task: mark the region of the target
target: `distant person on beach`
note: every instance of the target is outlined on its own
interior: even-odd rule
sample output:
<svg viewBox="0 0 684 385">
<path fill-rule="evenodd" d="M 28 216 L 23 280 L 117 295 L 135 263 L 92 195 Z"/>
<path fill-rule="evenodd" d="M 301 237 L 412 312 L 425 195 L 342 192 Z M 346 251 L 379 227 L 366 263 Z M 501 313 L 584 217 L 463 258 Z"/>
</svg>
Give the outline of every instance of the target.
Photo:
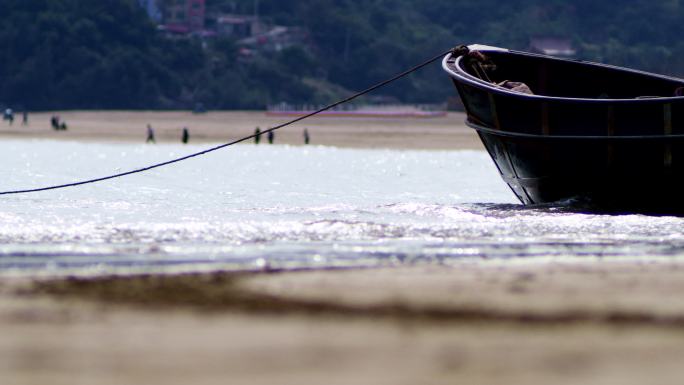
<svg viewBox="0 0 684 385">
<path fill-rule="evenodd" d="M 28 111 L 24 110 L 22 116 L 22 125 L 28 125 Z"/>
<path fill-rule="evenodd" d="M 184 127 L 182 131 L 182 139 L 181 137 L 182 143 L 187 144 L 189 141 L 189 131 L 187 127 Z"/>
<path fill-rule="evenodd" d="M 148 124 L 147 127 L 147 134 L 146 143 L 156 143 L 154 130 L 150 124 Z"/>
<path fill-rule="evenodd" d="M 303 134 L 304 140 L 304 142 L 307 146 L 310 142 L 310 136 L 308 131 L 309 130 L 305 128 Z"/>
<path fill-rule="evenodd" d="M 275 135 L 273 131 L 269 131 L 267 135 L 268 140 L 269 144 L 273 144 L 274 142 Z"/>
<path fill-rule="evenodd" d="M 68 127 L 65 121 L 60 121 L 60 117 L 57 115 L 52 115 L 50 120 L 52 128 L 56 131 L 60 131 L 61 130 L 66 131 Z"/>
<path fill-rule="evenodd" d="M 4 113 L 3 118 L 3 120 L 7 120 L 9 123 L 9 125 L 12 125 L 14 120 L 14 114 L 12 109 L 11 108 L 7 108 Z"/>
<path fill-rule="evenodd" d="M 261 131 L 260 127 L 256 127 L 255 132 L 255 144 L 259 144 L 260 142 Z"/>
</svg>

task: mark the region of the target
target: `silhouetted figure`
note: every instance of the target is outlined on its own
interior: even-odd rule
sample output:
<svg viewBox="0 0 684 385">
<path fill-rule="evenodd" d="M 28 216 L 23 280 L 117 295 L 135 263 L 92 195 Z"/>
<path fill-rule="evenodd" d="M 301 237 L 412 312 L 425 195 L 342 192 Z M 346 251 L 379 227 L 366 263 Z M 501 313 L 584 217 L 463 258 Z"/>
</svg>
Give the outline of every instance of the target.
<svg viewBox="0 0 684 385">
<path fill-rule="evenodd" d="M 60 122 L 60 117 L 56 115 L 52 115 L 50 120 L 52 128 L 56 131 L 58 131 L 62 130 L 66 131 L 68 127 L 66 123 L 67 122 Z"/>
<path fill-rule="evenodd" d="M 307 146 L 310 142 L 310 136 L 308 131 L 309 130 L 305 128 L 303 134 L 304 140 L 304 142 Z"/>
<path fill-rule="evenodd" d="M 275 135 L 273 131 L 269 131 L 267 135 L 267 137 L 269 144 L 273 144 L 274 142 Z"/>
<path fill-rule="evenodd" d="M 189 141 L 189 131 L 187 127 L 184 127 L 182 131 L 182 143 L 187 144 Z"/>
<path fill-rule="evenodd" d="M 28 111 L 24 110 L 22 116 L 22 125 L 28 125 Z"/>
<path fill-rule="evenodd" d="M 3 120 L 7 120 L 9 123 L 9 125 L 12 125 L 14 120 L 14 113 L 12 109 L 10 108 L 8 108 L 4 111 Z"/>
<path fill-rule="evenodd" d="M 51 124 L 51 127 L 56 131 L 60 130 L 59 119 L 60 118 L 56 115 L 52 115 L 50 120 Z"/>
<path fill-rule="evenodd" d="M 146 143 L 156 143 L 154 130 L 150 124 L 148 124 L 147 127 L 147 134 Z"/>
<path fill-rule="evenodd" d="M 255 132 L 255 144 L 259 144 L 260 143 L 260 139 L 261 133 L 260 127 L 256 127 Z"/>
</svg>

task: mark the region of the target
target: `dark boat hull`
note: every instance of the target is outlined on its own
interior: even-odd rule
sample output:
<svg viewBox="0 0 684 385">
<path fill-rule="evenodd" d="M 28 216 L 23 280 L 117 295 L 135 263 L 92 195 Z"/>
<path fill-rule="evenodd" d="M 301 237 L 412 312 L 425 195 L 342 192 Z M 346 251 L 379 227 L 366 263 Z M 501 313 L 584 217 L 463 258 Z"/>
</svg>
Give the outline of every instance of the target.
<svg viewBox="0 0 684 385">
<path fill-rule="evenodd" d="M 457 58 L 445 58 L 444 66 L 452 77 L 467 111 L 469 125 L 476 130 L 504 180 L 522 203 L 531 205 L 557 203 L 587 211 L 623 213 L 684 214 L 684 97 L 652 97 L 674 92 L 677 87 L 684 85 L 682 80 L 596 64 L 557 59 L 544 56 L 500 50 L 490 52 L 483 50 L 500 68 L 506 66 L 509 71 L 502 74 L 492 73 L 496 77 L 526 82 L 534 90 L 560 96 L 527 95 L 501 89 L 470 75 Z M 554 84 L 554 74 L 571 78 Z M 511 64 L 518 65 L 518 73 L 511 69 Z"/>
</svg>

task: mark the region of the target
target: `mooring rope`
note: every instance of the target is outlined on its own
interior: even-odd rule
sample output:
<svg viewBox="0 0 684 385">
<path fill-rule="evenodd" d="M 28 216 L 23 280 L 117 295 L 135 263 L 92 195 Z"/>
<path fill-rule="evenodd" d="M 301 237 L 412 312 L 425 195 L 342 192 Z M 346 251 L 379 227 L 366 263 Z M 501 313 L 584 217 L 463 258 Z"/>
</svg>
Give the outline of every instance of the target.
<svg viewBox="0 0 684 385">
<path fill-rule="evenodd" d="M 61 189 L 96 183 L 135 174 L 141 173 L 165 166 L 173 164 L 204 155 L 254 138 L 288 126 L 338 106 L 344 104 L 400 79 L 438 60 L 448 54 L 458 54 L 463 52 L 464 46 L 460 46 L 448 50 L 439 54 L 392 77 L 344 99 L 297 118 L 258 133 L 253 134 L 231 142 L 178 158 L 141 168 L 102 177 L 70 183 L 50 186 L 39 188 L 17 190 L 0 192 L 0 195 L 5 195 L 22 194 L 53 190 Z"/>
</svg>

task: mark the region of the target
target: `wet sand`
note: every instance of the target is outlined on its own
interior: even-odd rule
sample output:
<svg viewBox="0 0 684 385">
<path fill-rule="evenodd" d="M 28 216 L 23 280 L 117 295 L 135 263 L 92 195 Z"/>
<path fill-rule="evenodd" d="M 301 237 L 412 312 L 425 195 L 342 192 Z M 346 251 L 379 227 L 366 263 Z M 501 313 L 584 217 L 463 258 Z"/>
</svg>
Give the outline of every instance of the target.
<svg viewBox="0 0 684 385">
<path fill-rule="evenodd" d="M 306 384 L 641 384 L 680 384 L 684 349 L 684 300 L 678 295 L 684 287 L 684 262 L 674 259 L 635 260 L 623 259 L 555 259 L 463 261 L 449 266 L 429 265 L 363 270 L 199 274 L 56 279 L 0 278 L 0 383 L 15 384 Z M 154 124 L 160 142 L 180 141 L 180 128 L 188 124 L 193 141 L 221 142 L 251 133 L 255 125 L 267 127 L 283 120 L 256 113 L 214 113 L 196 116 L 188 113 L 118 112 L 59 112 L 71 127 L 67 132 L 52 132 L 48 126 L 49 114 L 32 114 L 30 127 L 0 125 L 0 137 L 105 141 L 144 141 L 146 123 Z M 462 124 L 463 115 L 451 114 L 446 118 L 423 120 L 318 120 L 277 133 L 277 143 L 301 144 L 301 129 L 308 126 L 315 144 L 375 148 L 420 149 L 482 149 L 474 133 Z"/>
<path fill-rule="evenodd" d="M 19 119 L 10 127 L 6 122 L 0 123 L 0 138 L 40 138 L 72 140 L 145 142 L 147 123 L 153 126 L 157 142 L 180 142 L 183 127 L 189 127 L 191 143 L 223 143 L 252 135 L 256 127 L 263 129 L 274 127 L 288 121 L 292 117 L 271 117 L 262 112 L 211 112 L 204 114 L 193 114 L 189 112 L 98 112 L 77 111 L 69 112 L 31 113 L 28 126 L 23 126 Z M 432 118 L 312 118 L 275 131 L 275 143 L 280 144 L 303 145 L 303 129 L 308 129 L 311 139 L 311 144 L 344 147 L 367 148 L 420 149 L 445 150 L 458 149 L 483 149 L 475 132 L 464 124 L 465 115 L 460 113 L 449 113 L 446 117 Z M 68 131 L 55 131 L 50 128 L 50 118 L 54 113 L 68 124 Z M 266 137 L 262 137 L 262 141 L 266 142 Z"/>
</svg>

